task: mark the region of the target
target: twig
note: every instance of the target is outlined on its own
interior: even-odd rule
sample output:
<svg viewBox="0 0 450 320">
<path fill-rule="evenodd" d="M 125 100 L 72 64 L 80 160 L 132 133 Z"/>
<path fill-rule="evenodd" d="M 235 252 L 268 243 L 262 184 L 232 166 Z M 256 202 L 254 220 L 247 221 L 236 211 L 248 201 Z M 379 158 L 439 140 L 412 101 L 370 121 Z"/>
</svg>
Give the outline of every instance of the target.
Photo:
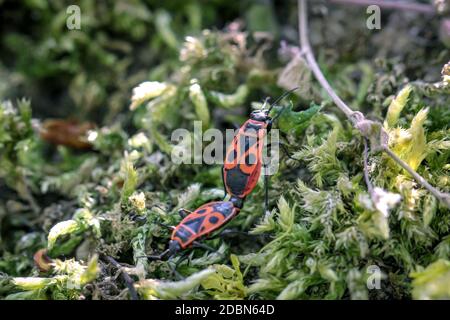
<svg viewBox="0 0 450 320">
<path fill-rule="evenodd" d="M 365 6 L 376 5 L 382 8 L 388 9 L 412 11 L 420 13 L 431 14 L 436 14 L 435 8 L 431 5 L 424 4 L 404 1 L 396 1 L 370 0 L 329 0 L 330 2 L 340 4 L 351 4 Z"/>
<path fill-rule="evenodd" d="M 338 107 L 361 133 L 366 139 L 370 133 L 362 131 L 368 126 L 366 124 L 371 123 L 379 125 L 382 134 L 384 132 L 381 124 L 366 119 L 362 113 L 358 111 L 355 112 L 346 105 L 335 92 L 324 76 L 319 67 L 313 54 L 309 41 L 308 35 L 307 12 L 307 7 L 306 0 L 298 0 L 299 38 L 300 36 L 301 54 L 305 56 L 307 62 L 311 70 L 318 81 Z M 382 143 L 381 150 L 384 152 L 399 165 L 405 169 L 414 179 L 448 207 L 450 208 L 450 195 L 446 193 L 441 192 L 435 188 L 416 172 L 407 164 L 398 157 L 395 153 L 390 150 L 386 144 Z"/>
<path fill-rule="evenodd" d="M 302 52 L 305 56 L 310 68 L 314 74 L 316 78 L 332 99 L 345 115 L 350 119 L 354 111 L 348 107 L 333 90 L 321 71 L 315 59 L 309 42 L 307 21 L 306 14 L 307 9 L 306 2 L 302 0 L 302 1 L 299 0 L 298 7 L 299 13 L 299 27 L 300 43 Z"/>
<path fill-rule="evenodd" d="M 22 173 L 21 172 L 18 176 L 17 182 L 16 189 L 18 193 L 23 199 L 27 201 L 30 207 L 33 211 L 35 214 L 39 214 L 41 210 L 40 206 L 39 206 L 34 197 L 27 183 L 26 179 Z"/>
<path fill-rule="evenodd" d="M 113 258 L 109 256 L 104 256 L 104 259 L 111 263 L 114 267 L 118 269 L 121 274 L 123 281 L 124 279 L 125 284 L 127 287 L 130 294 L 131 300 L 139 300 L 139 297 L 136 290 L 134 286 L 134 282 L 130 276 L 125 272 L 120 264 Z"/>
<path fill-rule="evenodd" d="M 433 187 L 428 181 L 421 176 L 415 171 L 406 163 L 396 155 L 393 151 L 388 148 L 384 147 L 383 150 L 385 152 L 396 162 L 406 170 L 410 175 L 414 177 L 414 179 L 427 189 L 437 198 L 444 203 L 449 207 L 450 207 L 450 195 L 446 193 L 441 192 Z"/>
<path fill-rule="evenodd" d="M 24 183 L 24 188 L 22 196 L 26 199 L 34 213 L 35 213 L 39 214 L 41 210 L 40 206 L 37 203 L 31 192 L 25 182 Z"/>
<path fill-rule="evenodd" d="M 364 147 L 363 158 L 363 168 L 364 178 L 370 195 L 372 195 L 373 191 L 373 186 L 370 180 L 369 174 L 368 161 L 368 143 L 367 138 L 363 138 Z"/>
</svg>

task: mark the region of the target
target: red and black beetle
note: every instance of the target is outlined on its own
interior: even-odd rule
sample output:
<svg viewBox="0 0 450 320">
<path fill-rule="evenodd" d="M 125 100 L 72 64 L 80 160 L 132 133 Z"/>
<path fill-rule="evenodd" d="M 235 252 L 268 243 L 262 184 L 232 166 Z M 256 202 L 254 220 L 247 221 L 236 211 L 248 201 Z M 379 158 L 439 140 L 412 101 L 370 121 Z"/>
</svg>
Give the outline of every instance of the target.
<svg viewBox="0 0 450 320">
<path fill-rule="evenodd" d="M 191 212 L 184 209 L 180 209 L 180 214 L 186 214 L 182 220 L 173 230 L 169 244 L 169 248 L 159 255 L 157 256 L 148 256 L 152 259 L 160 259 L 166 256 L 170 256 L 193 245 L 202 246 L 196 241 L 201 238 L 206 237 L 226 224 L 234 218 L 239 212 L 242 207 L 243 203 L 241 199 L 232 196 L 229 201 L 222 201 L 210 202 Z"/>
<path fill-rule="evenodd" d="M 283 109 L 272 119 L 269 115 L 274 105 L 296 89 L 296 88 L 285 93 L 273 102 L 268 109 L 264 109 L 267 99 L 262 109 L 251 112 L 250 119 L 244 123 L 235 136 L 232 143 L 226 153 L 222 174 L 226 194 L 225 198 L 229 197 L 228 201 L 218 201 L 205 204 L 192 212 L 180 208 L 180 213 L 186 214 L 183 219 L 173 230 L 169 244 L 169 248 L 159 255 L 147 257 L 151 259 L 161 259 L 167 256 L 171 256 L 179 251 L 194 245 L 207 247 L 198 243 L 198 239 L 209 235 L 226 224 L 239 213 L 243 205 L 245 197 L 254 189 L 261 174 L 262 162 L 262 156 L 264 137 L 271 128 L 272 124 L 282 113 Z M 266 185 L 266 197 L 265 206 L 267 212 L 267 182 Z"/>
<path fill-rule="evenodd" d="M 280 96 L 269 108 L 264 109 L 267 99 L 261 110 L 254 111 L 250 114 L 250 118 L 240 127 L 231 144 L 227 149 L 224 162 L 222 174 L 225 191 L 230 195 L 243 199 L 254 189 L 260 176 L 263 163 L 262 155 L 263 157 L 264 138 L 269 130 L 271 130 L 273 122 L 280 116 L 284 109 L 283 109 L 273 118 L 270 117 L 270 113 L 273 107 L 278 102 L 298 88 L 294 88 Z M 267 188 L 267 178 L 266 180 L 266 190 Z"/>
</svg>

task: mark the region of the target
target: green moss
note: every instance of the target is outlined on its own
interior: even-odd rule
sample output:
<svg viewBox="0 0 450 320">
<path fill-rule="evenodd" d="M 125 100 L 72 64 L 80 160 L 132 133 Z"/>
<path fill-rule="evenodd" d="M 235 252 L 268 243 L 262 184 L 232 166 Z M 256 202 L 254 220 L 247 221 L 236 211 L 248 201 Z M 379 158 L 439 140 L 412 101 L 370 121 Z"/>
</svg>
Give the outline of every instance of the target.
<svg viewBox="0 0 450 320">
<path fill-rule="evenodd" d="M 386 156 L 373 150 L 369 158 L 369 175 L 375 189 L 369 194 L 363 176 L 363 138 L 329 101 L 328 97 L 313 79 L 304 60 L 295 58 L 294 24 L 296 11 L 291 4 L 280 5 L 289 15 L 280 20 L 270 6 L 243 3 L 240 10 L 232 2 L 216 1 L 200 5 L 195 1 L 174 1 L 158 7 L 152 1 L 106 6 L 82 0 L 83 31 L 68 32 L 64 26 L 64 2 L 27 1 L 13 10 L 21 17 L 36 9 L 41 17 L 33 34 L 15 25 L 0 41 L 0 77 L 9 81 L 0 84 L 0 297 L 8 299 L 126 299 L 130 296 L 115 267 L 103 258 L 110 255 L 123 264 L 143 299 L 374 299 L 405 298 L 428 299 L 448 298 L 450 211 Z M 362 51 L 361 42 L 372 43 L 372 35 L 356 30 L 350 19 L 338 20 L 346 11 L 326 14 L 329 32 L 323 33 L 316 27 L 310 28 L 321 67 L 335 89 L 352 107 L 385 124 L 391 149 L 441 191 L 449 193 L 450 117 L 446 100 L 448 69 L 439 74 L 447 52 L 441 44 L 424 39 L 395 49 L 396 58 L 382 57 L 374 61 L 366 58 L 376 54 L 370 45 Z M 151 261 L 145 257 L 165 251 L 172 231 L 166 227 L 179 223 L 178 208 L 194 209 L 207 202 L 224 198 L 220 165 L 174 164 L 170 158 L 175 145 L 170 139 L 174 129 L 186 128 L 193 138 L 194 120 L 203 120 L 203 128 L 228 129 L 245 121 L 253 108 L 259 108 L 267 95 L 274 99 L 288 87 L 301 87 L 273 109 L 273 116 L 281 112 L 273 127 L 280 129 L 283 146 L 279 170 L 270 180 L 268 216 L 263 217 L 264 191 L 262 180 L 248 197 L 241 212 L 229 225 L 236 233 L 203 241 L 218 251 L 191 249 L 166 261 Z M 66 146 L 53 146 L 39 137 L 39 118 L 68 116 L 97 122 L 97 127 L 88 133 L 93 150 L 73 150 Z M 393 21 L 378 35 L 389 40 L 389 31 L 411 27 L 429 31 L 427 20 L 407 18 L 400 26 Z M 47 247 L 52 269 L 39 272 L 32 259 L 38 249 Z M 248 26 L 246 30 L 237 22 L 222 29 L 215 26 L 221 16 L 230 20 L 241 15 Z M 380 145 L 380 127 L 367 123 L 372 148 Z M 379 267 L 381 289 L 370 289 L 374 267 Z M 283 33 L 293 46 L 280 46 L 276 35 Z M 7 101 L 17 95 L 32 96 L 32 100 Z M 14 56 L 14 64 L 6 68 L 7 54 Z M 405 37 L 412 41 L 413 34 L 405 31 Z M 259 17 L 271 12 L 266 22 Z M 315 16 L 314 23 L 324 23 Z"/>
</svg>

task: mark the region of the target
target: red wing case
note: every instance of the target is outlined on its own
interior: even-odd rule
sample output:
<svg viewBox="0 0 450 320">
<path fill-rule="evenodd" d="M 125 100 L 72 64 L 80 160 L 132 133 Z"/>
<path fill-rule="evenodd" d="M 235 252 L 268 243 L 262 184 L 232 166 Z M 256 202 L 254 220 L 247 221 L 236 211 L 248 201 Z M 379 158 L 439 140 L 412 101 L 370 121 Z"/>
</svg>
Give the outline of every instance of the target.
<svg viewBox="0 0 450 320">
<path fill-rule="evenodd" d="M 170 239 L 177 241 L 183 249 L 184 249 L 193 243 L 192 242 L 203 236 L 207 235 L 222 227 L 234 217 L 239 212 L 239 208 L 235 208 L 232 202 L 228 201 L 220 201 L 216 202 L 210 202 L 200 207 L 185 217 L 175 228 Z"/>
<path fill-rule="evenodd" d="M 261 173 L 262 161 L 262 154 L 267 125 L 265 122 L 258 121 L 250 119 L 244 123 L 234 138 L 232 144 L 228 147 L 225 158 L 223 169 L 223 177 L 225 188 L 228 194 L 241 198 L 246 197 L 253 189 L 256 185 Z"/>
</svg>

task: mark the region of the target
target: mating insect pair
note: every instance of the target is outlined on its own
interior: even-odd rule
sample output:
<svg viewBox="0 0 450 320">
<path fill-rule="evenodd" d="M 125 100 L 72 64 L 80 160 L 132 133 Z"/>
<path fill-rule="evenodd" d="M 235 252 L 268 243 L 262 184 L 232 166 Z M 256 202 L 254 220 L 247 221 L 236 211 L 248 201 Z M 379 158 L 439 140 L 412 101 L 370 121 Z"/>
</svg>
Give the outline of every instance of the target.
<svg viewBox="0 0 450 320">
<path fill-rule="evenodd" d="M 269 115 L 272 109 L 278 102 L 298 88 L 296 88 L 283 94 L 271 104 L 269 108 L 265 109 L 268 100 L 267 98 L 261 110 L 252 111 L 249 119 L 240 128 L 226 152 L 222 174 L 223 181 L 226 194 L 225 198 L 229 197 L 228 201 L 218 201 L 205 204 L 192 212 L 184 209 L 179 210 L 181 214 L 185 215 L 183 219 L 173 230 L 169 244 L 169 248 L 159 255 L 155 256 L 149 256 L 150 259 L 161 259 L 174 254 L 193 245 L 199 245 L 197 240 L 208 235 L 222 227 L 238 214 L 243 206 L 246 196 L 252 192 L 256 185 L 260 176 L 263 164 L 262 158 L 265 134 L 271 130 L 273 122 L 280 116 L 284 109 L 280 110 L 272 119 Z M 268 207 L 268 176 L 265 174 L 265 214 Z"/>
</svg>

